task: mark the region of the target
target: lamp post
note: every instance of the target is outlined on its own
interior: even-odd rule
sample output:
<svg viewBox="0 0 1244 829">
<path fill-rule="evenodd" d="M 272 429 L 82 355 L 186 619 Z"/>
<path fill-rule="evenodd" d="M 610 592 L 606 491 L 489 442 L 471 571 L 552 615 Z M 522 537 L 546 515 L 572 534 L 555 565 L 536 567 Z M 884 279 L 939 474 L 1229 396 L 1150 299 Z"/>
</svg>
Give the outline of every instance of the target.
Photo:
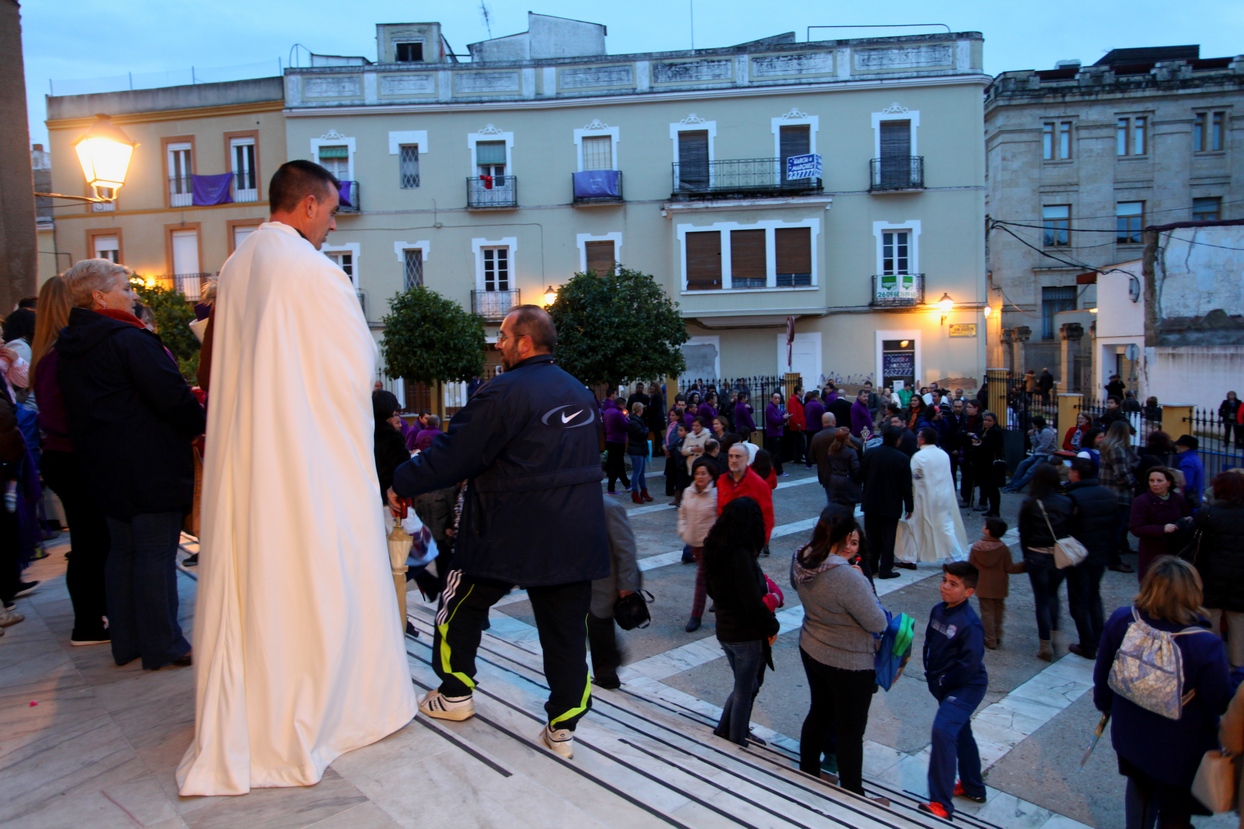
<svg viewBox="0 0 1244 829">
<path fill-rule="evenodd" d="M 129 139 L 121 129 L 111 123 L 109 116 L 99 113 L 96 121 L 74 144 L 87 183 L 95 193 L 94 197 L 35 192 L 36 196 L 67 199 L 92 203 L 106 203 L 115 201 L 118 189 L 124 184 L 133 153 L 138 144 Z M 105 191 L 109 195 L 100 195 Z"/>
<path fill-rule="evenodd" d="M 954 301 L 948 293 L 944 292 L 942 298 L 936 303 L 941 312 L 941 325 L 945 325 L 946 319 L 949 314 L 954 308 Z"/>
</svg>

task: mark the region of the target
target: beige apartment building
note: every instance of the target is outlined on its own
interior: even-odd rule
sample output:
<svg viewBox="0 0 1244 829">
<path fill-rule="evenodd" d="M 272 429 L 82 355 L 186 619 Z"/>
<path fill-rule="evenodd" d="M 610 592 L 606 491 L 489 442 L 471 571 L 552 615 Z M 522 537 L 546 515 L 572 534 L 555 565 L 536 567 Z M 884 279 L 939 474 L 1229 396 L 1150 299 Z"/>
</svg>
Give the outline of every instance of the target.
<svg viewBox="0 0 1244 829">
<path fill-rule="evenodd" d="M 379 24 L 377 60 L 358 58 L 285 71 L 285 155 L 319 161 L 341 178 L 348 203 L 324 249 L 353 279 L 378 338 L 391 296 L 420 283 L 485 316 L 490 334 L 514 303 L 539 303 L 577 272 L 624 266 L 653 274 L 677 303 L 689 330 L 687 377 L 731 377 L 787 370 L 786 321 L 794 317 L 793 367 L 809 384 L 823 379 L 924 382 L 954 378 L 973 388 L 985 369 L 984 156 L 982 142 L 982 37 L 976 33 L 797 43 L 793 33 L 726 48 L 609 56 L 604 26 L 531 14 L 528 32 L 469 45 L 469 63 L 454 56 L 436 23 Z"/>
<path fill-rule="evenodd" d="M 1052 70 L 1002 72 L 989 87 L 984 105 L 989 219 L 1005 223 L 988 232 L 989 283 L 1002 301 L 1001 333 L 990 356 L 991 365 L 1005 365 L 1021 372 L 1049 367 L 1064 390 L 1103 395 L 1097 376 L 1137 377 L 1144 398 L 1143 376 L 1127 358 L 1126 344 L 1112 337 L 1096 342 L 1093 310 L 1098 306 L 1098 280 L 1126 283 L 1129 305 L 1141 301 L 1142 277 L 1114 264 L 1140 259 L 1143 249 L 1142 228 L 1179 222 L 1213 222 L 1244 217 L 1244 56 L 1202 58 L 1196 46 L 1114 49 L 1091 66 L 1063 60 Z M 1110 309 L 1114 318 L 1128 310 Z"/>
<path fill-rule="evenodd" d="M 243 238 L 268 217 L 267 184 L 275 168 L 286 159 L 283 79 L 274 78 L 72 96 L 47 97 L 53 191 L 61 193 L 88 195 L 72 144 L 102 112 L 138 144 L 125 182 L 113 203 L 56 206 L 53 230 L 41 232 L 40 251 L 49 249 L 58 271 L 83 258 L 102 257 L 124 264 L 144 277 L 183 291 L 190 301 L 198 298 L 207 279 L 214 275 Z"/>
</svg>

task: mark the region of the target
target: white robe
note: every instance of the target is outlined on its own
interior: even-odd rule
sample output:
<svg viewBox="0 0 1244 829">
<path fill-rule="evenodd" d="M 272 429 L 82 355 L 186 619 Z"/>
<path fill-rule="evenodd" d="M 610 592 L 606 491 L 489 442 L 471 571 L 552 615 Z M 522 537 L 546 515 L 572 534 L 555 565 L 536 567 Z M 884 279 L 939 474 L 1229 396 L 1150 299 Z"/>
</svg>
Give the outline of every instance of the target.
<svg viewBox="0 0 1244 829">
<path fill-rule="evenodd" d="M 337 756 L 381 739 L 411 721 L 416 706 L 390 572 L 373 451 L 374 418 L 370 401 L 378 354 L 348 277 L 289 226 L 266 222 L 245 240 L 222 269 L 216 309 L 202 512 L 202 543 L 194 626 L 195 736 L 176 773 L 181 796 L 243 794 L 256 787 L 313 785 Z"/>
<path fill-rule="evenodd" d="M 936 445 L 924 445 L 911 459 L 914 507 L 910 526 L 920 561 L 935 561 L 943 559 L 966 560 L 969 548 L 953 482 L 949 457 L 946 452 Z"/>
</svg>

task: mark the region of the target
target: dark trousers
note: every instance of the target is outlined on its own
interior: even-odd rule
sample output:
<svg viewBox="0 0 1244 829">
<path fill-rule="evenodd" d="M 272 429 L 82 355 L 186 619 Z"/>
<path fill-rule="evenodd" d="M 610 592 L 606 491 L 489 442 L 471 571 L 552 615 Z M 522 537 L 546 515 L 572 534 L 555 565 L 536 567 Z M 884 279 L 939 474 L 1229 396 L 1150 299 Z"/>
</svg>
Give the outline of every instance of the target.
<svg viewBox="0 0 1244 829">
<path fill-rule="evenodd" d="M 987 792 L 982 776 L 979 752 L 971 730 L 970 716 L 983 699 L 986 688 L 982 685 L 977 687 L 963 687 L 956 689 L 941 701 L 933 723 L 928 778 L 930 800 L 942 804 L 950 814 L 954 812 L 953 794 L 956 773 L 969 794 L 983 795 Z"/>
<path fill-rule="evenodd" d="M 16 515 L 8 512 L 0 505 L 0 598 L 5 602 L 13 602 L 21 582 L 21 566 L 19 558 L 19 533 Z"/>
<path fill-rule="evenodd" d="M 1121 554 L 1134 552 L 1131 548 L 1128 538 L 1131 507 L 1130 501 L 1119 503 L 1117 507 L 1116 532 L 1117 543 L 1110 555 L 1110 565 L 1122 563 Z"/>
<path fill-rule="evenodd" d="M 1192 811 L 1189 807 L 1190 798 L 1187 791 L 1173 791 L 1174 787 L 1153 780 L 1135 769 L 1128 775 L 1125 793 L 1125 829 L 1192 829 L 1191 817 Z"/>
<path fill-rule="evenodd" d="M 774 471 L 779 475 L 783 474 L 782 459 L 783 461 L 782 444 L 784 438 L 780 437 L 771 437 L 766 434 L 763 439 L 764 449 L 769 453 Z"/>
<path fill-rule="evenodd" d="M 698 618 L 702 617 L 706 601 L 706 573 L 703 558 L 703 546 L 699 547 L 691 547 L 690 549 L 696 563 L 696 574 L 691 617 Z"/>
<path fill-rule="evenodd" d="M 61 500 L 69 526 L 72 554 L 69 558 L 66 575 L 66 584 L 73 606 L 75 619 L 72 638 L 76 640 L 99 640 L 106 636 L 103 618 L 107 615 L 105 577 L 105 569 L 110 543 L 107 521 L 85 486 L 86 480 L 73 454 L 51 450 L 44 450 L 41 467 L 44 481 Z"/>
<path fill-rule="evenodd" d="M 795 431 L 788 428 L 782 440 L 782 450 L 784 455 L 784 459 L 793 463 L 800 463 L 803 458 L 804 439 L 802 430 Z"/>
<path fill-rule="evenodd" d="M 618 681 L 617 670 L 621 664 L 622 656 L 617 644 L 616 625 L 613 617 L 601 618 L 589 612 L 587 619 L 587 626 L 592 670 L 592 674 L 599 683 L 614 684 Z"/>
<path fill-rule="evenodd" d="M 1065 570 L 1067 585 L 1069 612 L 1076 625 L 1080 646 L 1090 651 L 1095 651 L 1098 647 L 1104 627 L 1103 606 L 1100 591 L 1100 585 L 1105 569 L 1104 565 L 1083 563 Z"/>
<path fill-rule="evenodd" d="M 1064 572 L 1056 568 L 1053 555 L 1028 551 L 1025 551 L 1025 566 L 1033 592 L 1038 633 L 1040 640 L 1050 640 L 1052 630 L 1059 630 L 1060 614 L 1059 588 L 1064 578 Z"/>
<path fill-rule="evenodd" d="M 994 470 L 990 468 L 985 470 L 979 475 L 980 503 L 988 503 L 987 516 L 1000 516 L 1000 492 Z"/>
<path fill-rule="evenodd" d="M 605 446 L 607 454 L 606 462 L 607 482 L 607 488 L 610 493 L 615 492 L 615 481 L 621 480 L 624 489 L 630 488 L 630 482 L 626 474 L 624 457 L 625 449 L 625 443 L 606 442 Z"/>
<path fill-rule="evenodd" d="M 961 468 L 960 487 L 960 493 L 963 501 L 970 505 L 973 501 L 976 475 L 972 465 L 965 460 Z"/>
<path fill-rule="evenodd" d="M 816 432 L 810 431 L 804 431 L 799 433 L 804 441 L 803 450 L 803 456 L 806 466 L 810 469 L 813 463 L 810 448 L 812 440 L 815 436 Z"/>
<path fill-rule="evenodd" d="M 809 711 L 803 723 L 800 739 L 800 771 L 819 777 L 822 750 L 830 733 L 834 733 L 840 785 L 849 791 L 864 794 L 862 782 L 863 742 L 871 700 L 875 689 L 876 677 L 874 670 L 857 671 L 840 669 L 820 663 L 800 649 L 801 658 L 808 681 L 811 701 Z"/>
<path fill-rule="evenodd" d="M 725 703 L 715 734 L 740 745 L 746 745 L 753 702 L 761 683 L 761 677 L 765 664 L 765 642 L 761 640 L 734 643 L 720 642 L 733 673 L 734 682 L 732 691 Z"/>
<path fill-rule="evenodd" d="M 894 557 L 895 541 L 899 518 L 880 517 L 874 511 L 864 513 L 866 535 L 868 543 L 868 551 L 866 573 L 870 578 L 877 574 L 886 574 L 894 572 Z"/>
<path fill-rule="evenodd" d="M 141 656 L 143 669 L 157 669 L 186 655 L 192 649 L 178 623 L 178 599 L 175 562 L 184 514 L 178 511 L 135 515 L 127 521 L 107 517 L 110 540 L 110 549 L 105 567 L 108 618 L 112 652 L 116 664 L 123 665 Z"/>
<path fill-rule="evenodd" d="M 979 614 L 984 632 L 984 640 L 987 648 L 995 648 L 1001 643 L 1003 636 L 1005 609 L 1005 599 L 999 598 L 978 598 L 980 612 Z"/>
<path fill-rule="evenodd" d="M 543 667 L 550 691 L 545 709 L 551 728 L 574 730 L 578 721 L 591 707 L 587 657 L 586 621 L 590 604 L 590 581 L 527 588 L 543 653 Z M 441 680 L 440 693 L 455 697 L 471 694 L 475 686 L 475 658 L 481 638 L 482 625 L 492 605 L 509 592 L 515 585 L 492 579 L 476 579 L 454 569 L 450 574 L 437 616 L 432 649 L 434 671 Z"/>
</svg>

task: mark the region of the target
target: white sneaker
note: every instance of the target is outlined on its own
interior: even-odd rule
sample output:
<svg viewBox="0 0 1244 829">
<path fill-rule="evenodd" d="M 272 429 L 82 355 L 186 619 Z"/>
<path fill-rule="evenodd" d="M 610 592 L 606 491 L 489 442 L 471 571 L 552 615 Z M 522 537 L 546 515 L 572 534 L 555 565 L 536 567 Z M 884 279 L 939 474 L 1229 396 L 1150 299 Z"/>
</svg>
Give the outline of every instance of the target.
<svg viewBox="0 0 1244 829">
<path fill-rule="evenodd" d="M 15 610 L 5 609 L 0 610 L 0 629 L 22 622 L 25 618 L 23 614 Z"/>
<path fill-rule="evenodd" d="M 428 692 L 419 703 L 419 710 L 426 715 L 433 718 L 454 721 L 463 721 L 473 716 L 475 712 L 472 694 L 460 697 L 451 697 L 441 694 L 437 688 Z"/>
<path fill-rule="evenodd" d="M 541 738 L 544 745 L 557 754 L 567 759 L 573 759 L 573 732 L 567 729 L 553 729 L 547 725 L 542 731 Z"/>
</svg>

